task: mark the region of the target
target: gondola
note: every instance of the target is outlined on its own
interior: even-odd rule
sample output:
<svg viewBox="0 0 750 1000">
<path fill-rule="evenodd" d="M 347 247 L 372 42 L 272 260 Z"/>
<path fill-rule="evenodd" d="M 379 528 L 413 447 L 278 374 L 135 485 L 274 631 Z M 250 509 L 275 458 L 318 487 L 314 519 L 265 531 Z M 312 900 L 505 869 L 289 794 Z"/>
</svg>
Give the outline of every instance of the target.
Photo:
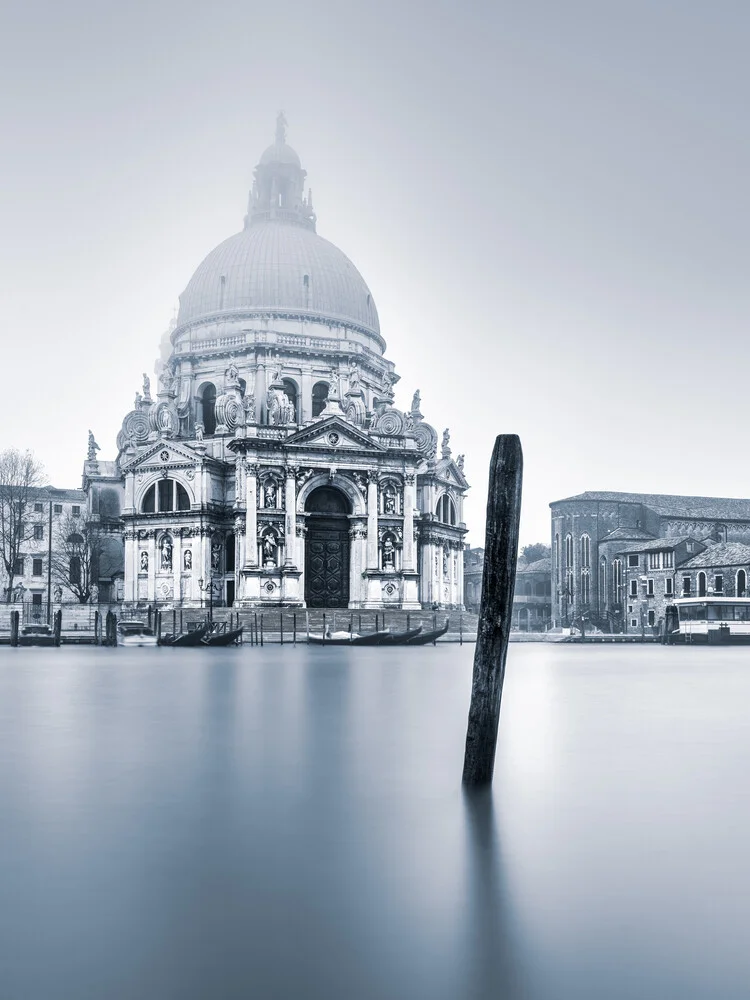
<svg viewBox="0 0 750 1000">
<path fill-rule="evenodd" d="M 407 640 L 404 644 L 409 645 L 423 645 L 431 643 L 439 638 L 447 632 L 449 627 L 450 619 L 447 618 L 444 626 L 440 629 L 424 632 Z"/>
<path fill-rule="evenodd" d="M 149 627 L 146 622 L 131 620 L 127 620 L 118 622 L 117 630 L 118 634 L 117 641 L 118 645 L 127 646 L 157 646 L 157 638 L 152 628 Z"/>
<path fill-rule="evenodd" d="M 412 640 L 419 636 L 422 631 L 422 625 L 412 629 L 399 633 L 390 633 L 381 640 L 381 645 L 400 645 L 407 644 Z"/>
<path fill-rule="evenodd" d="M 308 633 L 307 639 L 310 644 L 331 645 L 379 645 L 385 637 L 392 634 L 387 631 L 380 631 L 376 632 L 361 634 L 344 632 L 336 632 L 324 635 L 320 633 Z"/>
<path fill-rule="evenodd" d="M 213 647 L 216 646 L 227 646 L 241 641 L 244 627 L 228 630 L 225 628 L 212 631 L 205 635 L 201 639 L 201 644 Z"/>
<path fill-rule="evenodd" d="M 160 645 L 174 647 L 188 647 L 201 645 L 203 639 L 209 632 L 212 626 L 209 622 L 192 630 L 174 635 L 170 633 L 162 637 L 160 641 Z"/>
</svg>

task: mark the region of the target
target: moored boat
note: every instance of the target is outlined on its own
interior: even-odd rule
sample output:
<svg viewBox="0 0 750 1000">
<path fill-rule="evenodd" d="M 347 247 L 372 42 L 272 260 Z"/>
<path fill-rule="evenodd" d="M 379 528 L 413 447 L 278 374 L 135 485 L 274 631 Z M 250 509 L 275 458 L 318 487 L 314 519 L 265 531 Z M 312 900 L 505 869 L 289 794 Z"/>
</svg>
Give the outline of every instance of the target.
<svg viewBox="0 0 750 1000">
<path fill-rule="evenodd" d="M 192 647 L 201 645 L 204 637 L 208 634 L 211 629 L 211 623 L 205 623 L 191 630 L 174 635 L 170 633 L 162 637 L 160 641 L 160 645 L 174 647 Z"/>
<path fill-rule="evenodd" d="M 201 640 L 201 644 L 209 646 L 226 646 L 241 642 L 243 631 L 243 627 L 239 627 L 234 629 L 226 629 L 226 623 L 221 623 L 221 625 L 215 624 L 213 630 L 204 635 Z"/>
<path fill-rule="evenodd" d="M 52 646 L 57 645 L 57 641 L 51 626 L 47 624 L 32 624 L 23 626 L 18 637 L 18 644 L 21 646 Z"/>
<path fill-rule="evenodd" d="M 668 644 L 690 643 L 717 644 L 750 644 L 750 597 L 699 596 L 686 598 L 678 598 L 665 608 L 665 627 L 663 639 Z"/>
<path fill-rule="evenodd" d="M 451 619 L 447 618 L 445 624 L 442 628 L 421 633 L 405 641 L 404 645 L 422 645 L 434 642 L 448 631 L 450 620 Z"/>
<path fill-rule="evenodd" d="M 117 636 L 118 645 L 127 646 L 157 646 L 157 637 L 152 628 L 143 621 L 129 620 L 131 621 L 120 621 L 117 626 L 118 638 Z"/>
</svg>

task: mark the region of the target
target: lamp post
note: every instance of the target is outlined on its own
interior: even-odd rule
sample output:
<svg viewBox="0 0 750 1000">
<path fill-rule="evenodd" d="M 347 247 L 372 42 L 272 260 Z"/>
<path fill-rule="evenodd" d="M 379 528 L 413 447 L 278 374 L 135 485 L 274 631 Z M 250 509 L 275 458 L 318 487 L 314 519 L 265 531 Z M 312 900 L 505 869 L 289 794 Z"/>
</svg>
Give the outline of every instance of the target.
<svg viewBox="0 0 750 1000">
<path fill-rule="evenodd" d="M 198 583 L 199 588 L 202 594 L 204 593 L 208 593 L 209 603 L 209 622 L 212 622 L 213 598 L 213 589 L 214 583 L 213 578 L 211 575 L 208 581 L 204 582 L 203 577 L 199 578 Z M 203 597 L 201 600 L 201 606 L 203 606 Z"/>
</svg>

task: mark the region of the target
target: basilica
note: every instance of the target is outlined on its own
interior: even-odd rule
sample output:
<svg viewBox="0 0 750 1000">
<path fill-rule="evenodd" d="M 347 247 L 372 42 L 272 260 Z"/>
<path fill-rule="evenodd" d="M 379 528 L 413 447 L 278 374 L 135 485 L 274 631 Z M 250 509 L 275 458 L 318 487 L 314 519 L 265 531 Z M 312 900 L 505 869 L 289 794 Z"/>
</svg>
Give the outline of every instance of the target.
<svg viewBox="0 0 750 1000">
<path fill-rule="evenodd" d="M 299 157 L 286 141 L 286 121 L 279 115 L 274 143 L 264 151 L 256 168 L 243 229 L 207 254 L 181 295 L 178 315 L 163 343 L 154 388 L 146 375 L 131 411 L 123 418 L 114 461 L 101 461 L 92 435 L 83 479 L 93 517 L 98 515 L 100 497 L 120 494 L 119 515 L 102 519 L 123 542 L 121 580 L 100 582 L 126 604 L 163 603 L 200 606 L 209 591 L 213 602 L 238 607 L 327 607 L 412 609 L 463 606 L 463 498 L 467 488 L 462 455 L 453 460 L 448 429 L 439 434 L 423 417 L 419 390 L 406 411 L 396 407 L 394 388 L 399 378 L 386 352 L 373 297 L 358 270 L 338 248 L 317 234 L 312 198 Z"/>
</svg>

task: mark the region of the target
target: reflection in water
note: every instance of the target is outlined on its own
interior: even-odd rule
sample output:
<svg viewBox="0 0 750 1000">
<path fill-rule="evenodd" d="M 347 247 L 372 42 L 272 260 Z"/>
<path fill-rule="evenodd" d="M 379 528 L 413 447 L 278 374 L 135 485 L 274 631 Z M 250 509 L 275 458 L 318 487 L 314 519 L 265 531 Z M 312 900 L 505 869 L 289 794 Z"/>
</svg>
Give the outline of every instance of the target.
<svg viewBox="0 0 750 1000">
<path fill-rule="evenodd" d="M 460 784 L 471 679 L 472 646 L 393 650 L 272 647 L 225 650 L 0 649 L 0 899 L 0 998 L 77 1000 L 304 998 L 363 1000 L 506 998 L 510 1000 L 733 1000 L 745 997 L 750 967 L 744 932 L 750 921 L 750 807 L 743 791 L 750 746 L 750 675 L 744 650 L 514 646 L 506 675 L 493 793 L 465 793 Z"/>
<path fill-rule="evenodd" d="M 513 926 L 503 881 L 501 852 L 496 826 L 492 788 L 464 788 L 463 793 L 467 833 L 467 915 L 466 926 L 468 941 L 466 952 L 467 973 L 466 986 L 460 995 L 470 1000 L 494 996 L 523 997 L 527 995 L 522 979 L 515 941 L 518 932 Z"/>
</svg>

